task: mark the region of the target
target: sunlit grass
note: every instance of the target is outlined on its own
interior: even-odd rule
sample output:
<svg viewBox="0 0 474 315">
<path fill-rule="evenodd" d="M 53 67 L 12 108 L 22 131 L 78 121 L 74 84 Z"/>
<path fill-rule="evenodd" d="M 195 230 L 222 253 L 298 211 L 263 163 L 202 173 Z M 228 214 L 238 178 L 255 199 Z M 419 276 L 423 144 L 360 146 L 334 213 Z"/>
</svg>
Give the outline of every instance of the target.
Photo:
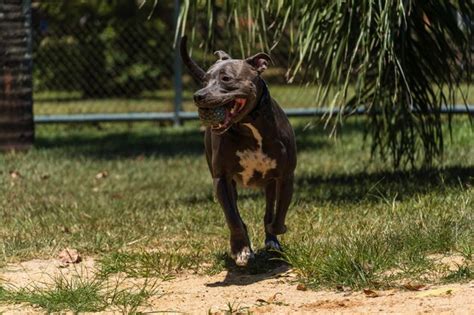
<svg viewBox="0 0 474 315">
<path fill-rule="evenodd" d="M 42 309 L 48 313 L 70 311 L 75 313 L 94 312 L 107 310 L 109 311 L 113 310 L 128 314 L 137 312 L 138 307 L 142 306 L 151 295 L 158 295 L 158 290 L 156 284 L 150 284 L 146 282 L 140 285 L 124 287 L 124 281 L 107 282 L 107 279 L 98 277 L 87 278 L 86 276 L 79 274 L 71 278 L 67 278 L 63 275 L 55 276 L 52 284 L 45 287 L 39 287 L 34 283 L 27 287 L 17 288 L 13 287 L 9 288 L 0 286 L 0 303 L 5 303 L 14 304 L 25 303 Z"/>
<path fill-rule="evenodd" d="M 174 111 L 174 97 L 173 90 L 159 90 L 161 91 L 145 93 L 141 98 L 133 97 L 93 99 L 81 99 L 80 94 L 73 92 L 68 93 L 62 92 L 39 92 L 35 94 L 35 105 L 34 110 L 36 115 L 57 114 L 109 113 L 146 112 L 170 112 Z M 311 85 L 295 85 L 270 85 L 270 91 L 273 98 L 284 108 L 304 108 L 329 107 L 329 104 L 319 104 L 315 102 L 317 86 Z M 464 97 L 469 104 L 474 104 L 474 93 L 465 84 L 461 90 L 462 92 L 457 93 L 456 104 L 464 104 Z M 187 88 L 183 93 L 183 110 L 188 111 L 197 111 L 192 100 L 192 89 Z M 354 95 L 354 90 L 349 88 L 349 96 Z"/>
<path fill-rule="evenodd" d="M 220 206 L 213 201 L 212 182 L 203 154 L 202 134 L 197 123 L 188 123 L 183 128 L 159 127 L 151 123 L 123 124 L 37 126 L 36 147 L 29 152 L 0 155 L 0 264 L 35 258 L 51 258 L 61 247 L 77 248 L 85 257 L 94 256 L 104 274 L 122 272 L 131 277 L 151 277 L 166 278 L 188 268 L 200 273 L 212 273 L 235 268 L 228 256 L 228 231 Z M 332 287 L 340 284 L 354 287 L 390 286 L 403 277 L 432 281 L 461 281 L 472 278 L 473 220 L 472 184 L 474 161 L 472 128 L 467 118 L 454 119 L 452 139 L 447 144 L 444 162 L 439 161 L 433 170 L 392 171 L 379 161 L 371 159 L 369 149 L 363 147 L 363 117 L 348 120 L 339 139 L 328 138 L 328 132 L 318 122 L 305 129 L 307 120 L 294 119 L 299 153 L 294 197 L 288 218 L 289 231 L 281 238 L 285 248 L 284 257 L 306 283 L 315 287 Z M 241 190 L 238 203 L 248 227 L 255 250 L 263 248 L 263 222 L 264 200 L 258 191 Z M 457 271 L 443 271 L 428 258 L 433 254 L 464 256 L 466 261 Z M 253 266 L 237 272 L 263 273 L 274 266 L 268 255 L 262 252 Z M 425 274 L 439 269 L 439 277 L 431 278 Z M 388 270 L 398 270 L 397 278 L 385 275 Z"/>
</svg>

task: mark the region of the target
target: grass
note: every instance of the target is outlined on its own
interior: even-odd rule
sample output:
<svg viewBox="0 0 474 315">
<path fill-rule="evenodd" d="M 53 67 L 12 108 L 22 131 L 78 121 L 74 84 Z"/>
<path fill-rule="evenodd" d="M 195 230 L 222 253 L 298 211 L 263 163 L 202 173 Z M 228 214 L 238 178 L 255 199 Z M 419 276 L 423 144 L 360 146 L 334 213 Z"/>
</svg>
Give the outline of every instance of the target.
<svg viewBox="0 0 474 315">
<path fill-rule="evenodd" d="M 40 288 L 33 284 L 32 286 L 18 289 L 13 288 L 7 289 L 0 287 L 0 303 L 4 302 L 12 304 L 22 303 L 26 303 L 36 307 L 39 307 L 48 312 L 60 312 L 66 310 L 76 313 L 83 312 L 90 312 L 103 311 L 108 308 L 121 311 L 123 313 L 136 313 L 138 307 L 142 305 L 149 297 L 158 293 L 156 285 L 150 285 L 146 282 L 138 287 L 129 287 L 121 288 L 122 282 L 116 282 L 108 285 L 103 278 L 93 278 L 89 279 L 79 275 L 69 279 L 62 275 L 54 278 L 53 284 L 45 288 Z"/>
<path fill-rule="evenodd" d="M 213 201 L 212 184 L 203 154 L 202 134 L 196 123 L 188 123 L 183 128 L 159 127 L 152 123 L 122 124 L 37 126 L 36 147 L 27 153 L 9 153 L 0 156 L 0 265 L 35 258 L 51 258 L 64 247 L 76 248 L 85 256 L 94 256 L 98 261 L 102 281 L 114 273 L 122 272 L 129 277 L 146 277 L 166 279 L 180 271 L 190 269 L 200 273 L 214 273 L 224 270 L 238 273 L 259 274 L 281 264 L 273 254 L 260 250 L 255 262 L 246 269 L 237 268 L 228 257 L 228 232 L 220 206 Z M 353 118 L 347 122 L 340 138 L 332 139 L 319 123 L 306 128 L 307 120 L 293 119 L 299 150 L 294 199 L 287 222 L 290 230 L 281 238 L 285 248 L 283 259 L 292 265 L 302 281 L 312 288 L 346 286 L 355 288 L 396 286 L 405 279 L 433 282 L 467 281 L 473 278 L 473 213 L 474 141 L 471 124 L 467 118 L 454 119 L 452 140 L 447 140 L 445 157 L 433 170 L 393 171 L 370 157 L 369 148 L 363 146 L 363 118 Z M 0 301 L 28 302 L 50 311 L 69 309 L 77 311 L 100 310 L 104 308 L 104 293 L 92 282 L 83 286 L 77 284 L 66 286 L 57 285 L 46 291 L 17 291 L 4 288 L 0 293 Z M 263 221 L 264 201 L 259 191 L 241 190 L 239 204 L 256 251 L 263 247 Z M 455 270 L 448 270 L 431 259 L 433 254 L 464 256 L 463 263 Z M 123 295 L 120 299 L 124 305 L 134 305 L 135 297 Z M 84 309 L 73 301 L 89 299 Z M 147 295 L 136 297 L 142 304 Z"/>
<path fill-rule="evenodd" d="M 93 99 L 82 99 L 80 93 L 76 92 L 39 92 L 35 93 L 35 105 L 34 110 L 36 115 L 57 114 L 109 113 L 140 112 L 173 112 L 174 100 L 173 90 L 161 90 L 153 93 L 149 92 L 138 98 L 115 98 Z M 272 85 L 271 90 L 272 96 L 285 108 L 312 108 L 318 105 L 314 101 L 316 94 L 317 87 L 313 85 L 305 86 L 296 85 Z M 188 111 L 197 111 L 192 99 L 192 94 L 190 89 L 186 89 L 183 93 L 183 110 Z M 461 88 L 467 99 L 467 103 L 474 104 L 474 94 L 469 86 L 465 85 Z M 464 99 L 459 92 L 456 99 L 456 104 L 464 104 Z M 349 96 L 354 93 L 352 87 L 349 91 Z"/>
<path fill-rule="evenodd" d="M 161 90 L 154 93 L 149 93 L 143 97 L 129 98 L 82 99 L 78 94 L 73 92 L 69 93 L 35 93 L 35 99 L 36 101 L 34 110 L 36 115 L 55 114 L 71 114 L 94 113 L 152 112 L 168 112 L 173 111 L 174 101 L 173 90 Z M 272 86 L 272 95 L 289 108 L 298 107 L 310 107 L 314 106 L 314 95 L 311 89 L 295 85 L 293 86 Z M 188 111 L 197 111 L 192 100 L 192 93 L 187 90 L 183 92 L 183 110 Z M 56 97 L 57 100 L 51 99 Z"/>
<path fill-rule="evenodd" d="M 174 97 L 173 90 L 162 90 L 152 93 L 148 93 L 140 97 L 134 98 L 115 98 L 93 99 L 82 99 L 79 93 L 47 92 L 39 92 L 35 94 L 35 114 L 63 114 L 98 113 L 143 112 L 168 112 L 173 111 L 174 101 Z M 289 85 L 279 86 L 277 85 L 272 87 L 272 92 L 279 100 L 289 107 L 310 107 L 314 106 L 314 98 L 313 91 L 309 88 L 301 87 L 297 85 Z M 196 111 L 190 90 L 183 91 L 183 110 L 188 111 Z"/>
<path fill-rule="evenodd" d="M 198 269 L 200 258 L 198 254 L 190 255 L 176 254 L 172 253 L 152 252 L 138 252 L 134 253 L 122 252 L 114 252 L 99 259 L 100 267 L 100 274 L 104 275 L 113 274 L 120 272 L 125 274 L 130 277 L 141 278 L 155 277 L 165 279 L 171 277 L 178 271 L 194 269 Z"/>
</svg>

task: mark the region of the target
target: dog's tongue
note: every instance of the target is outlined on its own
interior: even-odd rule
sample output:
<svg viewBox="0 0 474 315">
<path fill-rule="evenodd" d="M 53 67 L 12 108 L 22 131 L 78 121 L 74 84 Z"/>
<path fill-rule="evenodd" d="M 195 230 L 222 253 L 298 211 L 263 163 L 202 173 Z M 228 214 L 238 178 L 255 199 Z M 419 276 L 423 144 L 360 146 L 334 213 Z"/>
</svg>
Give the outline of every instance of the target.
<svg viewBox="0 0 474 315">
<path fill-rule="evenodd" d="M 235 101 L 235 103 L 239 105 L 240 106 L 244 106 L 246 102 L 246 99 L 244 98 L 236 98 Z"/>
</svg>

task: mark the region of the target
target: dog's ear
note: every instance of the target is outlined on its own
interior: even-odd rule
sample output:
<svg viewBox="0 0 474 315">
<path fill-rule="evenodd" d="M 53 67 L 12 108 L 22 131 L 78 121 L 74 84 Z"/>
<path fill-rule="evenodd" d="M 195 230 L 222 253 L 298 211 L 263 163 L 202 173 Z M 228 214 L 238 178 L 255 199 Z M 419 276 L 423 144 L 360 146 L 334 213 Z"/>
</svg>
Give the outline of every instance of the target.
<svg viewBox="0 0 474 315">
<path fill-rule="evenodd" d="M 264 72 L 268 67 L 269 63 L 273 63 L 272 60 L 268 54 L 261 52 L 251 56 L 244 60 L 251 65 L 256 69 L 259 74 Z"/>
<path fill-rule="evenodd" d="M 227 60 L 232 59 L 230 55 L 225 52 L 221 50 L 219 50 L 214 52 L 214 55 L 218 56 L 220 62 L 222 60 Z"/>
</svg>

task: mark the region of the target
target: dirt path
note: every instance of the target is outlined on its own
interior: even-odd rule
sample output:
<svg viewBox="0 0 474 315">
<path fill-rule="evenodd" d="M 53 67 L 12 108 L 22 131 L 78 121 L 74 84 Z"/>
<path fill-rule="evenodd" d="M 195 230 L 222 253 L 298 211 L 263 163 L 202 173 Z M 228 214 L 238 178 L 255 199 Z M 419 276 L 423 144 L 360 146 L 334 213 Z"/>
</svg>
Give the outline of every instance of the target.
<svg viewBox="0 0 474 315">
<path fill-rule="evenodd" d="M 392 290 L 375 292 L 378 297 L 368 297 L 374 293 L 354 292 L 314 291 L 298 289 L 295 274 L 283 267 L 268 274 L 252 275 L 237 274 L 226 271 L 213 276 L 206 276 L 190 274 L 182 274 L 173 279 L 158 282 L 159 294 L 149 299 L 148 304 L 139 310 L 146 312 L 204 313 L 222 314 L 230 310 L 260 314 L 326 313 L 351 314 L 383 313 L 412 314 L 474 314 L 474 282 L 424 288 L 420 291 Z M 94 261 L 88 260 L 67 268 L 58 268 L 56 261 L 46 260 L 35 260 L 14 265 L 9 265 L 0 271 L 0 282 L 12 284 L 18 288 L 33 284 L 38 287 L 46 287 L 50 285 L 55 274 L 61 274 L 66 277 L 81 275 L 82 277 L 93 275 Z M 0 305 L 0 313 L 13 314 L 42 312 L 40 310 L 26 305 Z M 145 279 L 133 279 L 134 282 L 143 282 Z"/>
</svg>

